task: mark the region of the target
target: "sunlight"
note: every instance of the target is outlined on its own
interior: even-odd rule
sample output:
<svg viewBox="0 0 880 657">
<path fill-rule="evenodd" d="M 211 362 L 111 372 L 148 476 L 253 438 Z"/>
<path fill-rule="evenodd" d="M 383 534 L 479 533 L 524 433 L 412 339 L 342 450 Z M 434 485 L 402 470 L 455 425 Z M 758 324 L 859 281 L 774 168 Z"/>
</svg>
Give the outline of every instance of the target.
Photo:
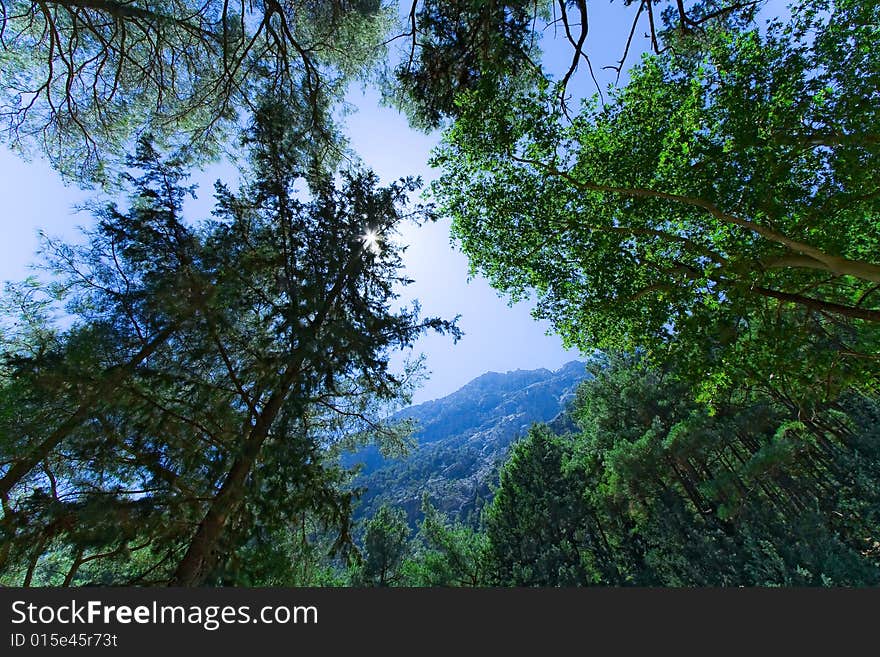
<svg viewBox="0 0 880 657">
<path fill-rule="evenodd" d="M 364 248 L 373 253 L 378 255 L 381 250 L 380 236 L 379 232 L 372 228 L 365 231 L 361 238 Z"/>
</svg>

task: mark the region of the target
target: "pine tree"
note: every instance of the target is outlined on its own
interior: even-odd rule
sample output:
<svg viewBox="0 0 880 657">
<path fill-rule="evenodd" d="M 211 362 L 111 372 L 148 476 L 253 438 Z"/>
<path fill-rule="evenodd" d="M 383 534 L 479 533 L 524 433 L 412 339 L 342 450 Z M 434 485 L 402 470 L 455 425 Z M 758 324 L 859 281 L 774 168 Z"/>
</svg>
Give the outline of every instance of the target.
<svg viewBox="0 0 880 657">
<path fill-rule="evenodd" d="M 29 399 L 24 432 L 7 425 L 3 531 L 9 544 L 6 568 L 31 584 L 44 555 L 61 555 L 68 560 L 63 582 L 203 584 L 254 580 L 238 553 L 262 549 L 306 513 L 335 536 L 335 550 L 351 544 L 349 523 L 352 494 L 343 488 L 345 476 L 330 456 L 331 446 L 353 434 L 384 441 L 400 441 L 402 428 L 388 426 L 381 417 L 406 394 L 406 378 L 389 370 L 389 351 L 407 346 L 426 329 L 458 334 L 454 325 L 439 319 L 419 319 L 418 308 L 395 308 L 400 276 L 400 248 L 393 239 L 399 222 L 420 216 L 420 208 L 405 210 L 406 194 L 417 186 L 411 179 L 380 188 L 371 172 L 340 172 L 339 181 L 303 154 L 309 151 L 283 99 L 269 99 L 262 104 L 245 139 L 252 166 L 238 192 L 218 183 L 215 218 L 200 225 L 185 224 L 181 216 L 184 194 L 182 162 L 165 160 L 145 141 L 133 162 L 143 173 L 129 180 L 135 191 L 129 211 L 106 208 L 87 248 L 53 245 L 61 292 L 78 320 L 56 338 L 54 352 L 35 355 L 7 354 L 8 389 Z"/>
</svg>

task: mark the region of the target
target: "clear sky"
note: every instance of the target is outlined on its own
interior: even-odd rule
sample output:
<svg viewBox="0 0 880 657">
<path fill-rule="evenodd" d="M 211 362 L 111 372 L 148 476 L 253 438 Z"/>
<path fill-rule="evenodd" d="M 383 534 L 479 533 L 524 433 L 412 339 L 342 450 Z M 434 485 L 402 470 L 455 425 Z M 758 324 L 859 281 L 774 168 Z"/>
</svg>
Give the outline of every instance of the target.
<svg viewBox="0 0 880 657">
<path fill-rule="evenodd" d="M 449 337 L 429 336 L 419 341 L 414 351 L 424 353 L 430 377 L 414 397 L 415 403 L 446 395 L 484 372 L 545 367 L 554 369 L 579 356 L 577 352 L 564 350 L 558 337 L 548 334 L 549 326 L 530 317 L 531 304 L 523 303 L 510 307 L 483 279 L 468 280 L 467 259 L 450 244 L 448 221 L 442 220 L 435 224 L 407 229 L 402 237 L 409 247 L 405 255 L 406 273 L 416 281 L 406 292 L 419 300 L 424 314 L 450 318 L 460 314 L 460 325 L 466 336 L 455 346 Z M 77 225 L 90 226 L 93 218 L 86 212 L 75 213 L 73 207 L 93 198 L 95 194 L 64 185 L 44 161 L 25 162 L 0 146 L 0 227 L 0 280 L 17 280 L 29 275 L 28 265 L 36 261 L 37 230 L 74 241 L 78 236 Z M 421 175 L 427 183 L 437 175 L 427 167 L 429 153 L 440 137 L 410 130 L 405 119 L 393 109 L 380 107 L 375 91 L 352 90 L 347 99 L 359 109 L 345 121 L 354 151 L 386 182 L 408 175 Z M 589 49 L 604 87 L 614 76 L 598 69 L 619 59 L 633 15 L 618 4 L 610 8 L 598 4 L 592 14 Z M 214 181 L 219 175 L 228 180 L 231 172 L 222 166 L 192 176 L 201 189 L 201 201 L 188 207 L 193 221 L 206 216 Z M 566 47 L 547 51 L 546 57 L 566 66 L 572 50 Z M 583 70 L 576 75 L 583 94 L 594 90 Z M 629 61 L 636 61 L 644 40 L 636 43 Z"/>
</svg>

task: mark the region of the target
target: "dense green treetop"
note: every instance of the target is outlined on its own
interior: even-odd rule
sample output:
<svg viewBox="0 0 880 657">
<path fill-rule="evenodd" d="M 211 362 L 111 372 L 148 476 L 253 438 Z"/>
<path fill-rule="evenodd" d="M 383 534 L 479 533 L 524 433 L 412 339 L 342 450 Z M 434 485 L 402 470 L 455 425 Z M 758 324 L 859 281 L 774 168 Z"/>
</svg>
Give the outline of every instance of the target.
<svg viewBox="0 0 880 657">
<path fill-rule="evenodd" d="M 504 83 L 536 73 L 559 79 L 558 100 L 564 106 L 572 93 L 582 93 L 576 87 L 585 79 L 601 94 L 597 79 L 598 67 L 616 70 L 619 80 L 641 39 L 656 55 L 666 51 L 679 34 L 701 34 L 706 25 L 721 23 L 732 26 L 748 23 L 765 0 L 728 1 L 722 0 L 622 0 L 614 12 L 616 26 L 611 26 L 595 19 L 586 0 L 501 1 L 461 0 L 411 0 L 407 19 L 408 30 L 392 38 L 403 42 L 400 61 L 386 79 L 385 90 L 393 101 L 403 108 L 416 126 L 432 129 L 460 116 L 456 96 L 479 90 L 484 101 L 506 102 Z M 601 53 L 602 61 L 593 62 L 587 52 L 599 30 L 612 30 L 623 24 L 630 25 L 628 36 L 623 36 L 614 53 Z M 540 49 L 549 41 L 557 41 L 563 62 L 546 61 Z"/>
<path fill-rule="evenodd" d="M 112 171 L 140 136 L 150 132 L 160 144 L 182 147 L 191 158 L 211 157 L 234 143 L 234 133 L 254 110 L 262 93 L 284 93 L 298 110 L 291 115 L 314 140 L 312 148 L 326 159 L 338 158 L 341 141 L 332 117 L 350 81 L 379 81 L 388 100 L 405 109 L 415 125 L 434 128 L 456 112 L 454 96 L 466 90 L 497 88 L 497 81 L 538 67 L 540 38 L 548 25 L 571 46 L 573 54 L 566 83 L 583 62 L 592 69 L 584 50 L 591 24 L 585 0 L 483 2 L 472 0 L 413 0 L 410 4 L 372 0 L 262 0 L 257 3 L 178 0 L 4 0 L 0 5 L 0 109 L 8 142 L 19 150 L 41 149 L 64 174 L 84 182 L 115 183 Z M 749 15 L 760 2 L 657 2 L 624 0 L 619 13 L 625 21 L 634 20 L 629 41 L 620 44 L 622 69 L 639 23 L 647 25 L 653 50 L 663 49 L 667 29 L 698 30 L 708 21 Z"/>
<path fill-rule="evenodd" d="M 459 113 L 434 161 L 444 171 L 434 190 L 474 268 L 514 299 L 538 294 L 537 316 L 550 319 L 566 341 L 583 349 L 647 349 L 652 357 L 662 352 L 695 365 L 694 377 L 706 382 L 706 396 L 735 379 L 763 385 L 775 377 L 780 390 L 807 387 L 806 398 L 831 397 L 850 384 L 876 390 L 876 354 L 880 338 L 880 244 L 878 194 L 880 66 L 877 47 L 880 5 L 843 1 L 795 6 L 791 19 L 743 29 L 710 23 L 698 32 L 681 34 L 662 55 L 649 56 L 630 71 L 630 81 L 605 104 L 590 99 L 573 118 L 558 101 L 558 87 L 542 76 L 508 82 L 506 101 L 487 102 L 480 89 L 459 96 Z"/>
<path fill-rule="evenodd" d="M 400 567 L 408 551 L 408 541 L 410 534 L 404 511 L 383 504 L 365 524 L 363 542 L 363 560 L 357 583 L 383 587 L 400 582 Z"/>
<path fill-rule="evenodd" d="M 424 216 L 423 208 L 406 206 L 413 179 L 380 187 L 374 174 L 358 170 L 332 178 L 304 158 L 300 135 L 283 98 L 264 101 L 245 137 L 252 168 L 237 192 L 218 183 L 214 219 L 197 226 L 183 222 L 184 173 L 180 161 L 167 161 L 145 141 L 131 163 L 142 172 L 130 178 L 132 197 L 129 208 L 105 207 L 88 244 L 78 247 L 49 243 L 58 282 L 50 289 L 66 306 L 73 325 L 61 330 L 35 309 L 6 334 L 0 396 L 0 446 L 3 549 L 0 568 L 30 584 L 52 554 L 69 559 L 54 583 L 78 581 L 191 584 L 255 581 L 240 553 L 265 554 L 278 529 L 305 516 L 332 529 L 338 549 L 348 544 L 351 494 L 343 489 L 344 475 L 332 460 L 331 447 L 352 434 L 379 440 L 401 440 L 400 432 L 381 419 L 407 394 L 407 373 L 394 373 L 389 354 L 428 330 L 459 332 L 449 321 L 419 317 L 418 309 L 395 303 L 404 279 L 395 231 L 400 222 Z"/>
<path fill-rule="evenodd" d="M 82 247 L 47 240 L 44 256 L 55 277 L 49 286 L 31 279 L 6 291 L 0 328 L 0 582 L 22 584 L 251 584 L 340 581 L 377 585 L 766 584 L 876 584 L 879 580 L 877 543 L 880 314 L 880 3 L 833 0 L 794 3 L 785 17 L 765 18 L 758 2 L 623 0 L 634 21 L 616 70 L 622 72 L 641 18 L 647 17 L 651 53 L 627 73 L 627 85 L 580 102 L 594 69 L 584 50 L 591 24 L 585 0 L 546 2 L 413 1 L 396 38 L 392 9 L 377 1 L 192 3 L 185 0 L 0 0 L 0 107 L 13 146 L 42 148 L 62 173 L 104 183 L 118 152 L 135 152 L 122 179 L 131 200 L 96 209 L 97 224 Z M 367 439 L 400 445 L 409 427 L 387 423 L 388 410 L 406 399 L 410 372 L 394 373 L 388 356 L 429 330 L 460 335 L 453 324 L 397 304 L 405 279 L 395 228 L 430 213 L 406 203 L 419 182 L 406 178 L 383 188 L 368 170 L 337 171 L 341 141 L 332 118 L 348 82 L 375 74 L 390 41 L 404 52 L 380 76 L 388 99 L 407 112 L 414 126 L 447 128 L 434 160 L 442 175 L 432 189 L 473 269 L 515 300 L 537 295 L 536 316 L 549 319 L 569 346 L 631 355 L 609 360 L 581 390 L 571 415 L 579 430 L 562 436 L 537 426 L 513 450 L 484 519 L 485 534 L 448 520 L 428 502 L 414 543 L 402 512 L 383 505 L 365 525 L 360 558 L 342 574 L 330 560 L 353 554 L 352 492 L 336 459 L 340 446 Z M 183 218 L 187 167 L 235 143 L 249 156 L 240 188 L 217 184 L 214 218 L 198 224 Z M 551 27 L 571 48 L 571 63 L 555 76 L 541 59 L 539 35 Z"/>
<path fill-rule="evenodd" d="M 596 372 L 596 377 L 582 384 L 572 412 L 581 430 L 561 437 L 538 425 L 514 448 L 486 514 L 491 576 L 504 585 L 646 585 L 663 586 L 872 585 L 880 581 L 880 559 L 876 539 L 880 495 L 876 422 L 880 406 L 867 398 L 849 397 L 807 421 L 796 420 L 791 410 L 763 396 L 739 395 L 727 399 L 711 416 L 672 372 L 652 369 L 637 358 L 614 359 Z"/>
</svg>

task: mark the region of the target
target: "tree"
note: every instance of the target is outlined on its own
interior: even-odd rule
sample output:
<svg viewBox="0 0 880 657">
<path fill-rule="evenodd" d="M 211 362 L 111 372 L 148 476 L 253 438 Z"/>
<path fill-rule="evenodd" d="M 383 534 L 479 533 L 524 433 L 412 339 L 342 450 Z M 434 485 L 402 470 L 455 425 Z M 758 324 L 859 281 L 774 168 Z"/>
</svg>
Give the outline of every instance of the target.
<svg viewBox="0 0 880 657">
<path fill-rule="evenodd" d="M 480 87 L 488 91 L 495 88 L 495 79 L 501 71 L 505 75 L 516 75 L 521 68 L 529 64 L 534 41 L 531 29 L 541 3 L 519 0 L 512 2 L 492 2 L 423 0 L 413 2 L 409 13 L 410 31 L 399 37 L 405 37 L 408 50 L 394 71 L 393 80 L 388 86 L 397 103 L 404 108 L 415 125 L 429 129 L 438 127 L 443 119 L 455 113 L 455 96 L 463 91 Z"/>
<path fill-rule="evenodd" d="M 402 567 L 408 586 L 448 586 L 471 587 L 486 586 L 490 581 L 489 574 L 488 541 L 486 535 L 460 521 L 450 521 L 444 514 L 432 505 L 426 494 L 422 501 L 423 518 L 411 549 L 412 555 Z"/>
<path fill-rule="evenodd" d="M 567 87 L 581 67 L 587 71 L 598 92 L 602 93 L 593 63 L 587 53 L 590 31 L 609 27 L 592 21 L 586 0 L 545 0 L 541 2 L 517 0 L 484 2 L 472 0 L 439 1 L 435 0 L 413 0 L 409 8 L 406 30 L 388 41 L 402 40 L 401 60 L 385 83 L 385 91 L 397 105 L 406 111 L 414 125 L 423 128 L 437 128 L 447 119 L 460 117 L 457 97 L 479 90 L 483 102 L 504 101 L 505 87 L 521 78 L 527 81 L 535 72 L 551 77 L 553 66 L 541 61 L 539 47 L 544 39 L 557 39 L 572 51 L 560 77 L 557 99 L 561 108 L 567 112 Z M 602 68 L 616 70 L 618 82 L 627 62 L 637 31 L 642 25 L 651 50 L 658 54 L 672 47 L 678 35 L 700 35 L 707 25 L 722 22 L 728 25 L 738 25 L 749 22 L 764 0 L 726 1 L 623 0 L 620 13 L 630 13 L 624 20 L 632 22 L 629 35 L 620 46 L 621 59 Z"/>
<path fill-rule="evenodd" d="M 266 556 L 250 573 L 240 554 L 263 550 L 305 515 L 335 535 L 335 551 L 351 544 L 349 523 L 352 494 L 344 489 L 345 473 L 333 462 L 330 447 L 353 433 L 384 441 L 400 440 L 400 430 L 382 421 L 383 409 L 406 395 L 407 379 L 389 371 L 388 351 L 408 345 L 426 329 L 459 334 L 453 324 L 437 319 L 418 319 L 418 308 L 391 308 L 403 279 L 393 230 L 401 221 L 422 216 L 422 209 L 404 210 L 406 195 L 417 183 L 409 179 L 381 189 L 370 172 L 341 173 L 341 186 L 303 155 L 309 151 L 284 99 L 270 99 L 262 104 L 245 139 L 253 167 L 237 193 L 218 183 L 215 219 L 195 228 L 180 218 L 185 190 L 180 162 L 167 162 L 145 141 L 134 162 L 144 173 L 130 180 L 135 192 L 128 212 L 106 207 L 89 245 L 81 249 L 53 244 L 54 262 L 62 277 L 58 290 L 79 320 L 35 354 L 20 349 L 7 354 L 4 393 L 4 480 L 9 484 L 3 500 L 8 572 L 25 573 L 28 584 L 47 553 L 69 555 L 65 581 L 195 584 L 266 580 Z M 15 426 L 15 405 L 25 397 L 25 423 Z M 301 187 L 310 188 L 310 199 L 301 200 Z"/>
<path fill-rule="evenodd" d="M 546 426 L 533 426 L 524 440 L 515 444 L 506 463 L 500 472 L 499 485 L 494 498 L 487 510 L 485 519 L 492 570 L 499 584 L 507 586 L 569 586 L 586 583 L 588 579 L 581 556 L 584 544 L 592 538 L 584 533 L 585 521 L 580 503 L 581 487 L 577 481 L 567 477 L 564 471 L 564 462 L 570 452 L 567 438 L 554 436 Z"/>
<path fill-rule="evenodd" d="M 433 162 L 445 171 L 434 189 L 473 268 L 515 300 L 537 292 L 539 317 L 550 319 L 567 343 L 584 349 L 646 349 L 649 355 L 693 363 L 693 378 L 703 383 L 706 400 L 732 380 L 768 385 L 806 409 L 852 385 L 877 390 L 876 352 L 880 344 L 877 166 L 879 158 L 875 96 L 880 85 L 880 61 L 873 46 L 879 5 L 844 1 L 796 6 L 789 23 L 773 19 L 764 28 L 736 29 L 709 23 L 698 33 L 681 35 L 664 54 L 647 58 L 630 72 L 630 82 L 604 106 L 589 100 L 570 122 L 557 101 L 558 89 L 541 76 L 508 85 L 509 102 L 486 103 L 478 90 L 460 98 L 460 115 Z"/>
<path fill-rule="evenodd" d="M 399 569 L 408 551 L 410 531 L 403 510 L 383 504 L 365 524 L 363 542 L 363 561 L 359 575 L 359 580 L 369 585 L 383 587 L 398 583 L 400 579 Z"/>
<path fill-rule="evenodd" d="M 3 0 L 0 18 L 0 63 L 4 71 L 0 102 L 10 144 L 22 149 L 36 143 L 64 173 L 89 179 L 105 180 L 104 165 L 113 162 L 113 153 L 125 152 L 138 135 L 152 133 L 159 142 L 184 146 L 194 155 L 214 154 L 240 120 L 239 112 L 251 113 L 264 93 L 282 94 L 299 110 L 290 114 L 302 131 L 312 133 L 316 150 L 326 150 L 335 137 L 329 115 L 330 103 L 341 96 L 348 81 L 363 74 L 382 52 L 378 45 L 389 22 L 389 14 L 378 1 L 270 1 L 260 3 L 177 0 L 53 0 L 47 1 Z"/>
<path fill-rule="evenodd" d="M 788 409 L 759 394 L 732 394 L 712 414 L 695 402 L 674 371 L 657 371 L 631 359 L 623 359 L 581 388 L 574 413 L 583 429 L 582 451 L 573 459 L 600 479 L 588 488 L 584 498 L 608 509 L 615 509 L 642 541 L 641 558 L 650 579 L 663 585 L 712 585 L 869 584 L 878 576 L 876 561 L 866 549 L 864 537 L 873 533 L 877 470 L 870 425 L 862 424 L 856 409 L 862 403 L 846 398 L 806 424 L 795 420 Z M 877 404 L 863 399 L 875 411 Z"/>
<path fill-rule="evenodd" d="M 785 408 L 759 395 L 733 395 L 711 415 L 694 400 L 675 372 L 652 369 L 635 357 L 611 359 L 580 387 L 571 412 L 582 431 L 560 438 L 539 427 L 515 447 L 487 517 L 488 535 L 501 584 L 537 585 L 590 584 L 673 586 L 872 585 L 880 579 L 880 567 L 871 537 L 876 535 L 878 479 L 875 419 L 879 405 L 864 398 L 841 399 L 841 410 L 829 411 L 810 428 L 792 419 Z"/>
</svg>

